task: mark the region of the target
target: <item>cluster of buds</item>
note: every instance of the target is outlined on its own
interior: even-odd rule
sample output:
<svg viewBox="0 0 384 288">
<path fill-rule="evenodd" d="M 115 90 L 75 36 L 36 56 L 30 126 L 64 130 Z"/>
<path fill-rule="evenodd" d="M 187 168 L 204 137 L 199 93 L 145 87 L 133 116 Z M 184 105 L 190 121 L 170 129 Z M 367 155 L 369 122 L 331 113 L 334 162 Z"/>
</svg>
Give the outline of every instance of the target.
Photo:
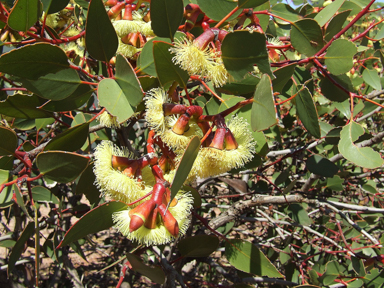
<svg viewBox="0 0 384 288">
<path fill-rule="evenodd" d="M 228 32 L 226 31 L 215 28 L 207 28 L 202 34 L 192 41 L 187 39 L 175 42 L 174 47 L 170 48 L 170 52 L 176 55 L 172 59 L 174 63 L 178 64 L 183 69 L 187 71 L 191 75 L 198 75 L 212 81 L 214 85 L 218 87 L 222 86 L 227 82 L 229 75 L 224 66 L 221 56 L 221 43 Z"/>
<path fill-rule="evenodd" d="M 141 50 L 146 42 L 146 37 L 154 37 L 155 35 L 152 30 L 151 25 L 151 21 L 149 21 L 149 15 L 144 17 L 137 12 L 138 11 L 133 11 L 132 4 L 128 3 L 127 4 L 123 1 L 124 2 L 119 2 L 109 10 L 108 14 L 113 21 L 113 25 L 115 29 L 116 33 L 119 38 L 119 44 L 117 52 L 129 58 L 135 58 Z"/>
<path fill-rule="evenodd" d="M 226 123 L 223 117 L 219 114 L 214 117 L 203 115 L 203 111 L 201 107 L 196 105 L 188 106 L 180 104 L 170 103 L 167 99 L 165 91 L 159 88 L 155 88 L 148 92 L 146 98 L 146 119 L 150 128 L 154 130 L 158 138 L 169 147 L 170 147 L 176 156 L 172 159 L 177 166 L 191 138 L 197 136 L 202 140 L 201 147 L 187 180 L 187 182 L 191 182 L 197 177 L 204 178 L 221 174 L 234 168 L 238 168 L 242 167 L 253 158 L 256 144 L 248 127 L 248 123 L 240 117 L 234 116 Z M 212 120 L 216 129 L 211 129 L 208 120 Z"/>
<path fill-rule="evenodd" d="M 123 202 L 128 204 L 127 210 L 116 212 L 113 216 L 114 223 L 121 233 L 131 240 L 136 241 L 140 244 L 151 245 L 158 245 L 167 243 L 176 237 L 185 233 L 190 221 L 189 217 L 193 200 L 189 194 L 183 191 L 179 191 L 174 199 L 170 202 L 170 190 L 165 186 L 169 186 L 168 182 L 164 179 L 169 179 L 169 176 L 163 174 L 162 170 L 156 165 L 158 161 L 156 152 L 154 153 L 153 144 L 149 143 L 147 147 L 150 153 L 136 159 L 125 149 L 120 149 L 112 144 L 110 141 L 103 141 L 96 147 L 94 155 L 95 156 L 94 171 L 96 178 L 96 184 L 102 192 L 107 198 Z M 171 202 L 168 209 L 166 205 Z"/>
</svg>

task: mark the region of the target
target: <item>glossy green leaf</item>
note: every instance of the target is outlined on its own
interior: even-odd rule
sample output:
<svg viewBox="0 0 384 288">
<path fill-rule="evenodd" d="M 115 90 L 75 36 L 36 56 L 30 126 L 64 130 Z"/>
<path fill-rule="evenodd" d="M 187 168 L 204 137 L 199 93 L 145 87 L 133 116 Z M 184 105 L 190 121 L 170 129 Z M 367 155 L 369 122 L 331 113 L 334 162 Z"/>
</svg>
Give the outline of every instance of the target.
<svg viewBox="0 0 384 288">
<path fill-rule="evenodd" d="M 330 73 L 337 75 L 341 74 L 346 73 L 353 67 L 353 58 L 357 51 L 355 44 L 345 39 L 336 39 L 329 47 L 325 56 L 325 63 Z"/>
<path fill-rule="evenodd" d="M 17 31 L 21 31 L 25 32 L 37 22 L 41 12 L 41 4 L 39 0 L 17 0 L 14 5 L 8 18 L 8 24 L 10 28 Z"/>
<path fill-rule="evenodd" d="M 45 100 L 35 95 L 31 96 L 20 94 L 16 94 L 13 96 L 9 96 L 6 101 L 0 102 L 0 113 L 7 116 L 25 119 L 46 118 L 52 116 L 52 113 L 43 110 L 37 107 L 43 104 Z"/>
<path fill-rule="evenodd" d="M 55 150 L 71 151 L 75 151 L 81 148 L 87 139 L 89 131 L 89 122 L 82 124 L 73 127 L 60 134 L 56 137 L 52 139 L 44 149 L 44 151 Z"/>
<path fill-rule="evenodd" d="M 41 173 L 47 178 L 54 181 L 62 183 L 67 183 L 72 181 L 76 179 L 84 170 L 87 167 L 89 160 L 88 158 L 74 153 L 58 151 L 49 151 L 38 154 L 36 161 L 37 166 Z"/>
<path fill-rule="evenodd" d="M 296 102 L 296 107 L 297 113 L 304 126 L 312 136 L 319 139 L 321 135 L 320 130 L 317 111 L 313 100 L 310 92 L 307 87 L 303 87 L 305 88 L 300 88 L 300 90 L 295 98 Z"/>
<path fill-rule="evenodd" d="M 184 5 L 182 0 L 152 0 L 150 4 L 151 20 L 151 26 L 153 31 L 157 36 L 162 37 L 166 37 L 172 39 L 182 21 L 183 17 L 184 9 L 183 10 Z"/>
<path fill-rule="evenodd" d="M 183 257 L 207 257 L 217 249 L 219 244 L 219 238 L 213 235 L 207 235 L 201 234 L 203 235 L 197 235 L 189 237 L 183 239 L 178 243 L 178 247 L 179 251 Z"/>
<path fill-rule="evenodd" d="M 332 190 L 337 191 L 343 191 L 344 189 L 344 185 L 343 187 L 344 180 L 339 177 L 341 176 L 336 175 L 331 178 L 327 178 L 326 187 L 327 187 Z"/>
<path fill-rule="evenodd" d="M 239 0 L 238 3 L 238 7 L 243 9 L 246 8 L 253 8 L 263 4 L 269 0 Z"/>
<path fill-rule="evenodd" d="M 16 243 L 12 249 L 10 256 L 9 255 L 8 266 L 7 271 L 8 275 L 12 272 L 14 268 L 17 261 L 18 260 L 25 249 L 25 243 L 27 242 L 34 232 L 34 222 L 29 222 L 21 234 Z"/>
<path fill-rule="evenodd" d="M 155 41 L 153 44 L 153 53 L 155 66 L 159 81 L 163 87 L 170 82 L 177 81 L 182 88 L 186 87 L 186 84 L 189 78 L 189 76 L 187 72 L 179 67 L 178 65 L 174 64 L 172 60 L 173 56 L 169 51 L 169 48 L 173 46 L 167 42 Z"/>
<path fill-rule="evenodd" d="M 206 15 L 208 17 L 213 20 L 218 21 L 222 20 L 222 19 L 234 9 L 235 9 L 237 5 L 237 1 L 225 0 L 208 0 L 210 1 L 202 0 L 198 0 L 196 1 L 200 8 Z M 238 11 L 234 13 L 231 17 L 229 17 L 227 21 L 230 21 L 237 17 L 241 12 L 241 8 Z"/>
<path fill-rule="evenodd" d="M 222 56 L 223 62 L 229 74 L 234 77 L 235 80 L 242 80 L 246 74 L 254 70 L 253 66 L 256 64 L 260 71 L 269 75 L 272 77 L 272 71 L 271 73 L 268 57 L 268 53 L 266 47 L 266 40 L 265 35 L 257 32 L 250 33 L 247 31 L 235 31 L 235 32 L 227 34 L 223 41 L 221 49 L 222 49 Z M 252 50 L 248 48 L 252 46 Z"/>
<path fill-rule="evenodd" d="M 296 65 L 295 63 L 293 64 L 287 65 L 273 71 L 274 74 L 276 78 L 272 80 L 273 91 L 278 92 L 282 92 L 283 89 L 286 84 L 291 78 L 295 70 Z"/>
<path fill-rule="evenodd" d="M 7 140 L 5 141 L 1 141 L 0 144 L 0 156 L 9 155 L 13 155 L 18 145 L 18 141 L 16 133 L 12 130 L 8 128 L 1 126 L 0 127 L 0 139 Z"/>
<path fill-rule="evenodd" d="M 36 186 L 32 187 L 32 197 L 35 202 L 46 202 L 55 204 L 59 204 L 59 199 L 48 189 L 42 186 Z"/>
<path fill-rule="evenodd" d="M 283 275 L 273 266 L 268 258 L 260 251 L 258 247 L 249 242 L 243 240 L 237 239 L 226 241 L 225 248 L 225 255 L 228 260 L 236 269 L 259 276 L 265 276 L 273 278 L 283 278 Z"/>
<path fill-rule="evenodd" d="M 108 62 L 115 54 L 117 50 L 118 46 L 118 38 L 116 34 L 115 30 L 108 16 L 104 5 L 102 0 L 91 0 L 89 6 L 87 17 L 86 26 L 85 42 L 88 53 L 94 58 L 101 61 Z"/>
<path fill-rule="evenodd" d="M 117 117 L 118 122 L 123 122 L 130 118 L 134 113 L 134 111 L 130 104 L 129 99 L 115 80 L 110 78 L 106 78 L 99 82 L 98 93 L 98 98 L 101 106 L 105 107 L 112 115 Z"/>
<path fill-rule="evenodd" d="M 325 41 L 328 42 L 332 39 L 332 37 L 336 35 L 341 30 L 351 11 L 349 10 L 341 12 L 334 16 L 327 26 L 324 38 Z"/>
<path fill-rule="evenodd" d="M 84 194 L 86 197 L 90 202 L 92 204 L 98 203 L 100 199 L 100 192 L 99 190 L 94 183 L 95 183 L 96 178 L 94 173 L 93 172 L 93 163 L 92 163 L 83 171 L 76 186 L 76 193 L 77 195 Z"/>
<path fill-rule="evenodd" d="M 41 0 L 41 1 L 43 5 L 44 12 L 48 13 L 46 14 L 51 14 L 56 13 L 64 9 L 68 4 L 70 0 Z"/>
<path fill-rule="evenodd" d="M 342 130 L 340 134 L 340 140 L 338 145 L 339 151 L 346 159 L 361 167 L 372 169 L 382 166 L 384 162 L 379 153 L 375 151 L 370 147 L 366 147 L 360 148 L 353 143 L 364 133 L 364 128 L 356 122 L 351 121 L 349 124 L 345 125 Z"/>
<path fill-rule="evenodd" d="M 287 207 L 287 213 L 290 218 L 294 221 L 302 225 L 310 226 L 312 224 L 312 220 L 309 218 L 308 214 L 302 205 L 297 203 L 292 203 L 288 206 Z"/>
<path fill-rule="evenodd" d="M 72 94 L 78 87 L 80 83 L 80 79 L 76 71 L 72 69 L 68 68 L 57 72 L 48 74 L 43 76 L 36 80 L 20 79 L 24 87 L 41 97 L 55 101 L 64 99 Z"/>
<path fill-rule="evenodd" d="M 0 208 L 5 208 L 10 206 L 14 203 L 12 199 L 13 195 L 13 189 L 14 189 L 13 185 L 12 185 L 4 188 L 2 192 L 0 194 Z M 11 171 L 4 170 L 0 170 L 0 185 L 12 181 L 12 174 L 9 172 Z"/>
<path fill-rule="evenodd" d="M 127 259 L 132 267 L 132 270 L 137 272 L 150 279 L 154 282 L 158 284 L 164 284 L 165 280 L 165 275 L 161 267 L 155 266 L 156 267 L 151 267 L 144 264 L 142 260 L 137 256 L 133 254 L 129 253 L 127 255 Z"/>
<path fill-rule="evenodd" d="M 292 23 L 291 33 L 290 34 L 292 46 L 300 53 L 304 54 L 307 56 L 313 56 L 317 52 L 324 46 L 323 42 L 323 38 L 321 28 L 315 20 L 311 19 L 303 19 Z"/>
<path fill-rule="evenodd" d="M 301 18 L 297 12 L 290 6 L 286 4 L 282 3 L 278 3 L 271 8 L 271 13 L 280 17 L 288 21 L 285 21 L 275 17 L 275 21 L 280 24 L 288 24 L 296 21 L 300 19 Z"/>
<path fill-rule="evenodd" d="M 324 177 L 332 177 L 338 172 L 339 168 L 333 163 L 326 158 L 323 157 L 319 155 L 311 155 L 306 162 L 307 167 L 310 172 Z"/>
<path fill-rule="evenodd" d="M 15 49 L 7 53 L 2 54 L 0 58 L 0 71 L 5 73 L 24 78 L 35 80 L 44 75 L 51 73 L 55 73 L 69 67 L 68 59 L 64 51 L 57 46 L 44 43 L 36 43 L 38 44 L 28 45 Z"/>
<path fill-rule="evenodd" d="M 56 249 L 63 247 L 74 241 L 78 240 L 85 237 L 90 234 L 96 233 L 100 231 L 108 229 L 113 226 L 112 216 L 114 212 L 120 211 L 127 208 L 127 205 L 121 202 L 112 201 L 103 204 L 93 209 L 88 212 L 81 218 L 68 230 L 63 239 L 60 243 Z"/>
<path fill-rule="evenodd" d="M 239 95 L 254 93 L 256 87 L 260 80 L 260 79 L 250 74 L 247 74 L 244 79 L 242 79 L 238 81 L 232 81 L 228 83 L 227 83 L 220 87 L 216 87 L 216 90 L 226 94 Z"/>
<path fill-rule="evenodd" d="M 27 218 L 31 218 L 30 217 L 25 205 L 24 200 L 19 187 L 17 185 L 13 185 L 14 196 L 16 197 L 16 202 L 17 204 L 21 209 Z"/>
<path fill-rule="evenodd" d="M 195 135 L 190 141 L 183 155 L 179 165 L 176 171 L 171 187 L 171 201 L 183 185 L 191 169 L 199 151 L 200 145 L 201 144 L 199 138 Z"/>
<path fill-rule="evenodd" d="M 116 67 L 115 80 L 119 85 L 123 92 L 126 96 L 130 105 L 136 106 L 142 101 L 143 95 L 142 89 L 139 81 L 131 65 L 122 55 L 118 54 L 116 58 Z"/>
<path fill-rule="evenodd" d="M 274 103 L 274 100 L 272 92 L 271 80 L 268 75 L 263 75 L 256 89 L 254 96 L 254 102 L 252 103 L 251 120 L 251 126 L 253 131 L 258 131 L 265 130 L 277 123 L 276 114 Z"/>
<path fill-rule="evenodd" d="M 15 157 L 11 156 L 4 156 L 0 157 L 0 169 L 7 170 L 11 170 L 13 169 L 13 165 L 14 163 Z"/>
<path fill-rule="evenodd" d="M 335 14 L 344 2 L 346 0 L 336 0 L 327 6 L 323 9 L 315 16 L 314 20 L 318 22 L 318 23 L 321 27 L 325 25 Z"/>
<path fill-rule="evenodd" d="M 160 41 L 164 42 L 171 43 L 171 40 L 169 38 L 155 37 L 146 42 L 139 56 L 138 61 L 138 65 L 143 72 L 151 76 L 153 76 L 157 77 L 153 54 L 153 41 Z"/>
<path fill-rule="evenodd" d="M 40 119 L 36 119 L 35 122 L 36 130 L 40 130 L 46 127 L 46 126 L 51 124 L 55 122 L 55 119 L 53 118 L 42 118 Z"/>
<path fill-rule="evenodd" d="M 70 111 L 80 107 L 86 103 L 90 97 L 93 92 L 89 85 L 84 84 L 80 84 L 77 88 L 71 95 L 64 99 L 59 101 L 49 101 L 44 104 L 41 108 L 44 110 L 55 112 Z"/>
<path fill-rule="evenodd" d="M 376 90 L 381 90 L 382 88 L 380 78 L 377 71 L 375 70 L 373 70 L 365 69 L 362 74 L 364 81 L 369 85 Z"/>
<path fill-rule="evenodd" d="M 321 81 L 320 85 L 322 94 L 331 101 L 342 102 L 348 99 L 349 99 L 349 93 L 346 93 L 327 78 L 325 78 Z M 338 76 L 334 75 L 330 75 L 339 85 L 345 88 L 349 91 L 353 92 L 353 87 L 352 83 L 350 79 L 347 75 L 343 74 Z"/>
</svg>

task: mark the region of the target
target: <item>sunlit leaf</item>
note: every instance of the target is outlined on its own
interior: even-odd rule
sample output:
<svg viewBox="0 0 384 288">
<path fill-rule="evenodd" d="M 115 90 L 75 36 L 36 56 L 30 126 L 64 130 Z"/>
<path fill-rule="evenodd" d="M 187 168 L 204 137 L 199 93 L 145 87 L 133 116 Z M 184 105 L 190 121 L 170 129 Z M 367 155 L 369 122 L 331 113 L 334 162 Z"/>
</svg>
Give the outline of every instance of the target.
<svg viewBox="0 0 384 288">
<path fill-rule="evenodd" d="M 152 0 L 150 5 L 151 17 L 151 26 L 153 31 L 157 36 L 162 37 L 166 37 L 172 39 L 178 28 L 181 23 L 183 16 L 183 0 Z"/>
<path fill-rule="evenodd" d="M 332 74 L 337 75 L 341 74 L 346 73 L 353 67 L 353 58 L 357 51 L 355 44 L 345 39 L 339 39 L 332 42 L 332 43 L 328 49 L 326 54 L 324 58 L 325 58 L 325 63 L 328 69 Z"/>
</svg>

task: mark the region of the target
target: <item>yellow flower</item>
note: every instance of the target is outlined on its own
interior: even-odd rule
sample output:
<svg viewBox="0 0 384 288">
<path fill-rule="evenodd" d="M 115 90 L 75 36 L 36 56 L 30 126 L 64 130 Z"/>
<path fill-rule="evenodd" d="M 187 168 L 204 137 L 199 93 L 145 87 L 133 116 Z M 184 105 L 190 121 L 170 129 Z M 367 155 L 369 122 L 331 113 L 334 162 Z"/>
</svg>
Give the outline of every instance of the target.
<svg viewBox="0 0 384 288">
<path fill-rule="evenodd" d="M 113 214 L 113 221 L 117 229 L 125 236 L 132 241 L 136 241 L 140 244 L 143 244 L 147 246 L 154 245 L 160 245 L 167 244 L 176 238 L 166 229 L 162 220 L 158 214 L 157 218 L 156 227 L 152 229 L 143 226 L 132 232 L 130 232 L 130 223 L 131 219 L 129 213 L 132 208 L 129 206 L 127 210 L 120 211 Z M 190 212 L 192 208 L 193 199 L 190 193 L 186 193 L 181 191 L 176 195 L 177 203 L 174 207 L 169 207 L 169 211 L 178 222 L 179 230 L 179 236 L 184 235 L 186 232 L 190 223 Z"/>
<path fill-rule="evenodd" d="M 168 103 L 167 99 L 167 95 L 163 89 L 159 88 L 154 88 L 147 92 L 145 99 L 146 111 L 146 115 L 145 117 L 149 127 L 155 131 L 155 132 L 159 132 L 164 131 L 166 127 L 166 123 L 167 119 L 164 115 L 163 106 L 164 103 Z"/>
<path fill-rule="evenodd" d="M 129 44 L 125 44 L 119 37 L 119 43 L 117 51 L 117 53 L 119 53 L 126 57 L 131 58 L 133 58 L 137 52 L 141 51 L 141 48 L 136 48 L 136 47 Z"/>
<path fill-rule="evenodd" d="M 98 121 L 104 126 L 110 128 L 119 128 L 120 126 L 119 122 L 117 121 L 117 117 L 110 114 L 106 111 L 105 111 L 100 115 L 98 117 Z"/>
<path fill-rule="evenodd" d="M 112 165 L 112 157 L 113 155 L 122 157 L 133 158 L 131 153 L 126 149 L 120 149 L 110 141 L 103 141 L 96 147 L 94 155 L 95 156 L 94 169 L 94 173 L 96 177 L 95 183 L 102 193 L 106 196 L 125 203 L 130 203 L 152 191 L 150 187 L 145 186 L 145 180 L 139 183 L 138 179 L 132 178 L 125 175 L 120 171 L 113 168 Z M 142 170 L 151 168 L 147 167 Z M 146 171 L 144 174 L 149 175 Z"/>
<path fill-rule="evenodd" d="M 166 117 L 165 125 L 165 129 L 159 133 L 161 140 L 176 152 L 180 151 L 184 152 L 191 139 L 196 135 L 200 138 L 202 138 L 203 134 L 200 128 L 194 119 L 189 120 L 189 129 L 181 135 L 177 134 L 172 131 L 173 126 L 176 124 L 178 118 L 174 115 Z"/>
</svg>

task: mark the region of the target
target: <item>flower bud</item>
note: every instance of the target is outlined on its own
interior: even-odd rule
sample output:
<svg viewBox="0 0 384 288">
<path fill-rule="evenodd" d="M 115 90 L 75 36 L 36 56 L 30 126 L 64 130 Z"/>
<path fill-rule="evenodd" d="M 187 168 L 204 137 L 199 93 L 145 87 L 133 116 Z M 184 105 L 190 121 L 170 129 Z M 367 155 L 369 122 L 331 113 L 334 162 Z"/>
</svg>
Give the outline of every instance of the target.
<svg viewBox="0 0 384 288">
<path fill-rule="evenodd" d="M 238 145 L 237 141 L 236 140 L 231 131 L 227 128 L 226 130 L 225 137 L 226 150 L 232 150 L 237 149 Z"/>
<path fill-rule="evenodd" d="M 130 211 L 129 215 L 131 219 L 129 227 L 130 232 L 136 231 L 138 229 L 144 224 L 153 210 L 155 206 L 155 202 L 151 199 L 144 202 Z"/>
<path fill-rule="evenodd" d="M 158 207 L 158 209 L 159 211 L 164 223 L 164 225 L 167 230 L 172 236 L 177 237 L 179 233 L 179 228 L 177 220 L 175 219 L 169 210 L 167 210 L 165 205 L 163 204 Z"/>
<path fill-rule="evenodd" d="M 188 115 L 184 114 L 182 114 L 178 119 L 172 130 L 175 133 L 179 135 L 183 135 L 185 131 L 186 131 L 189 129 L 189 125 L 188 125 L 190 118 Z"/>
<path fill-rule="evenodd" d="M 224 148 L 224 139 L 226 132 L 226 128 L 218 128 L 216 129 L 214 137 L 209 147 L 214 148 L 221 150 L 225 149 Z"/>
</svg>

